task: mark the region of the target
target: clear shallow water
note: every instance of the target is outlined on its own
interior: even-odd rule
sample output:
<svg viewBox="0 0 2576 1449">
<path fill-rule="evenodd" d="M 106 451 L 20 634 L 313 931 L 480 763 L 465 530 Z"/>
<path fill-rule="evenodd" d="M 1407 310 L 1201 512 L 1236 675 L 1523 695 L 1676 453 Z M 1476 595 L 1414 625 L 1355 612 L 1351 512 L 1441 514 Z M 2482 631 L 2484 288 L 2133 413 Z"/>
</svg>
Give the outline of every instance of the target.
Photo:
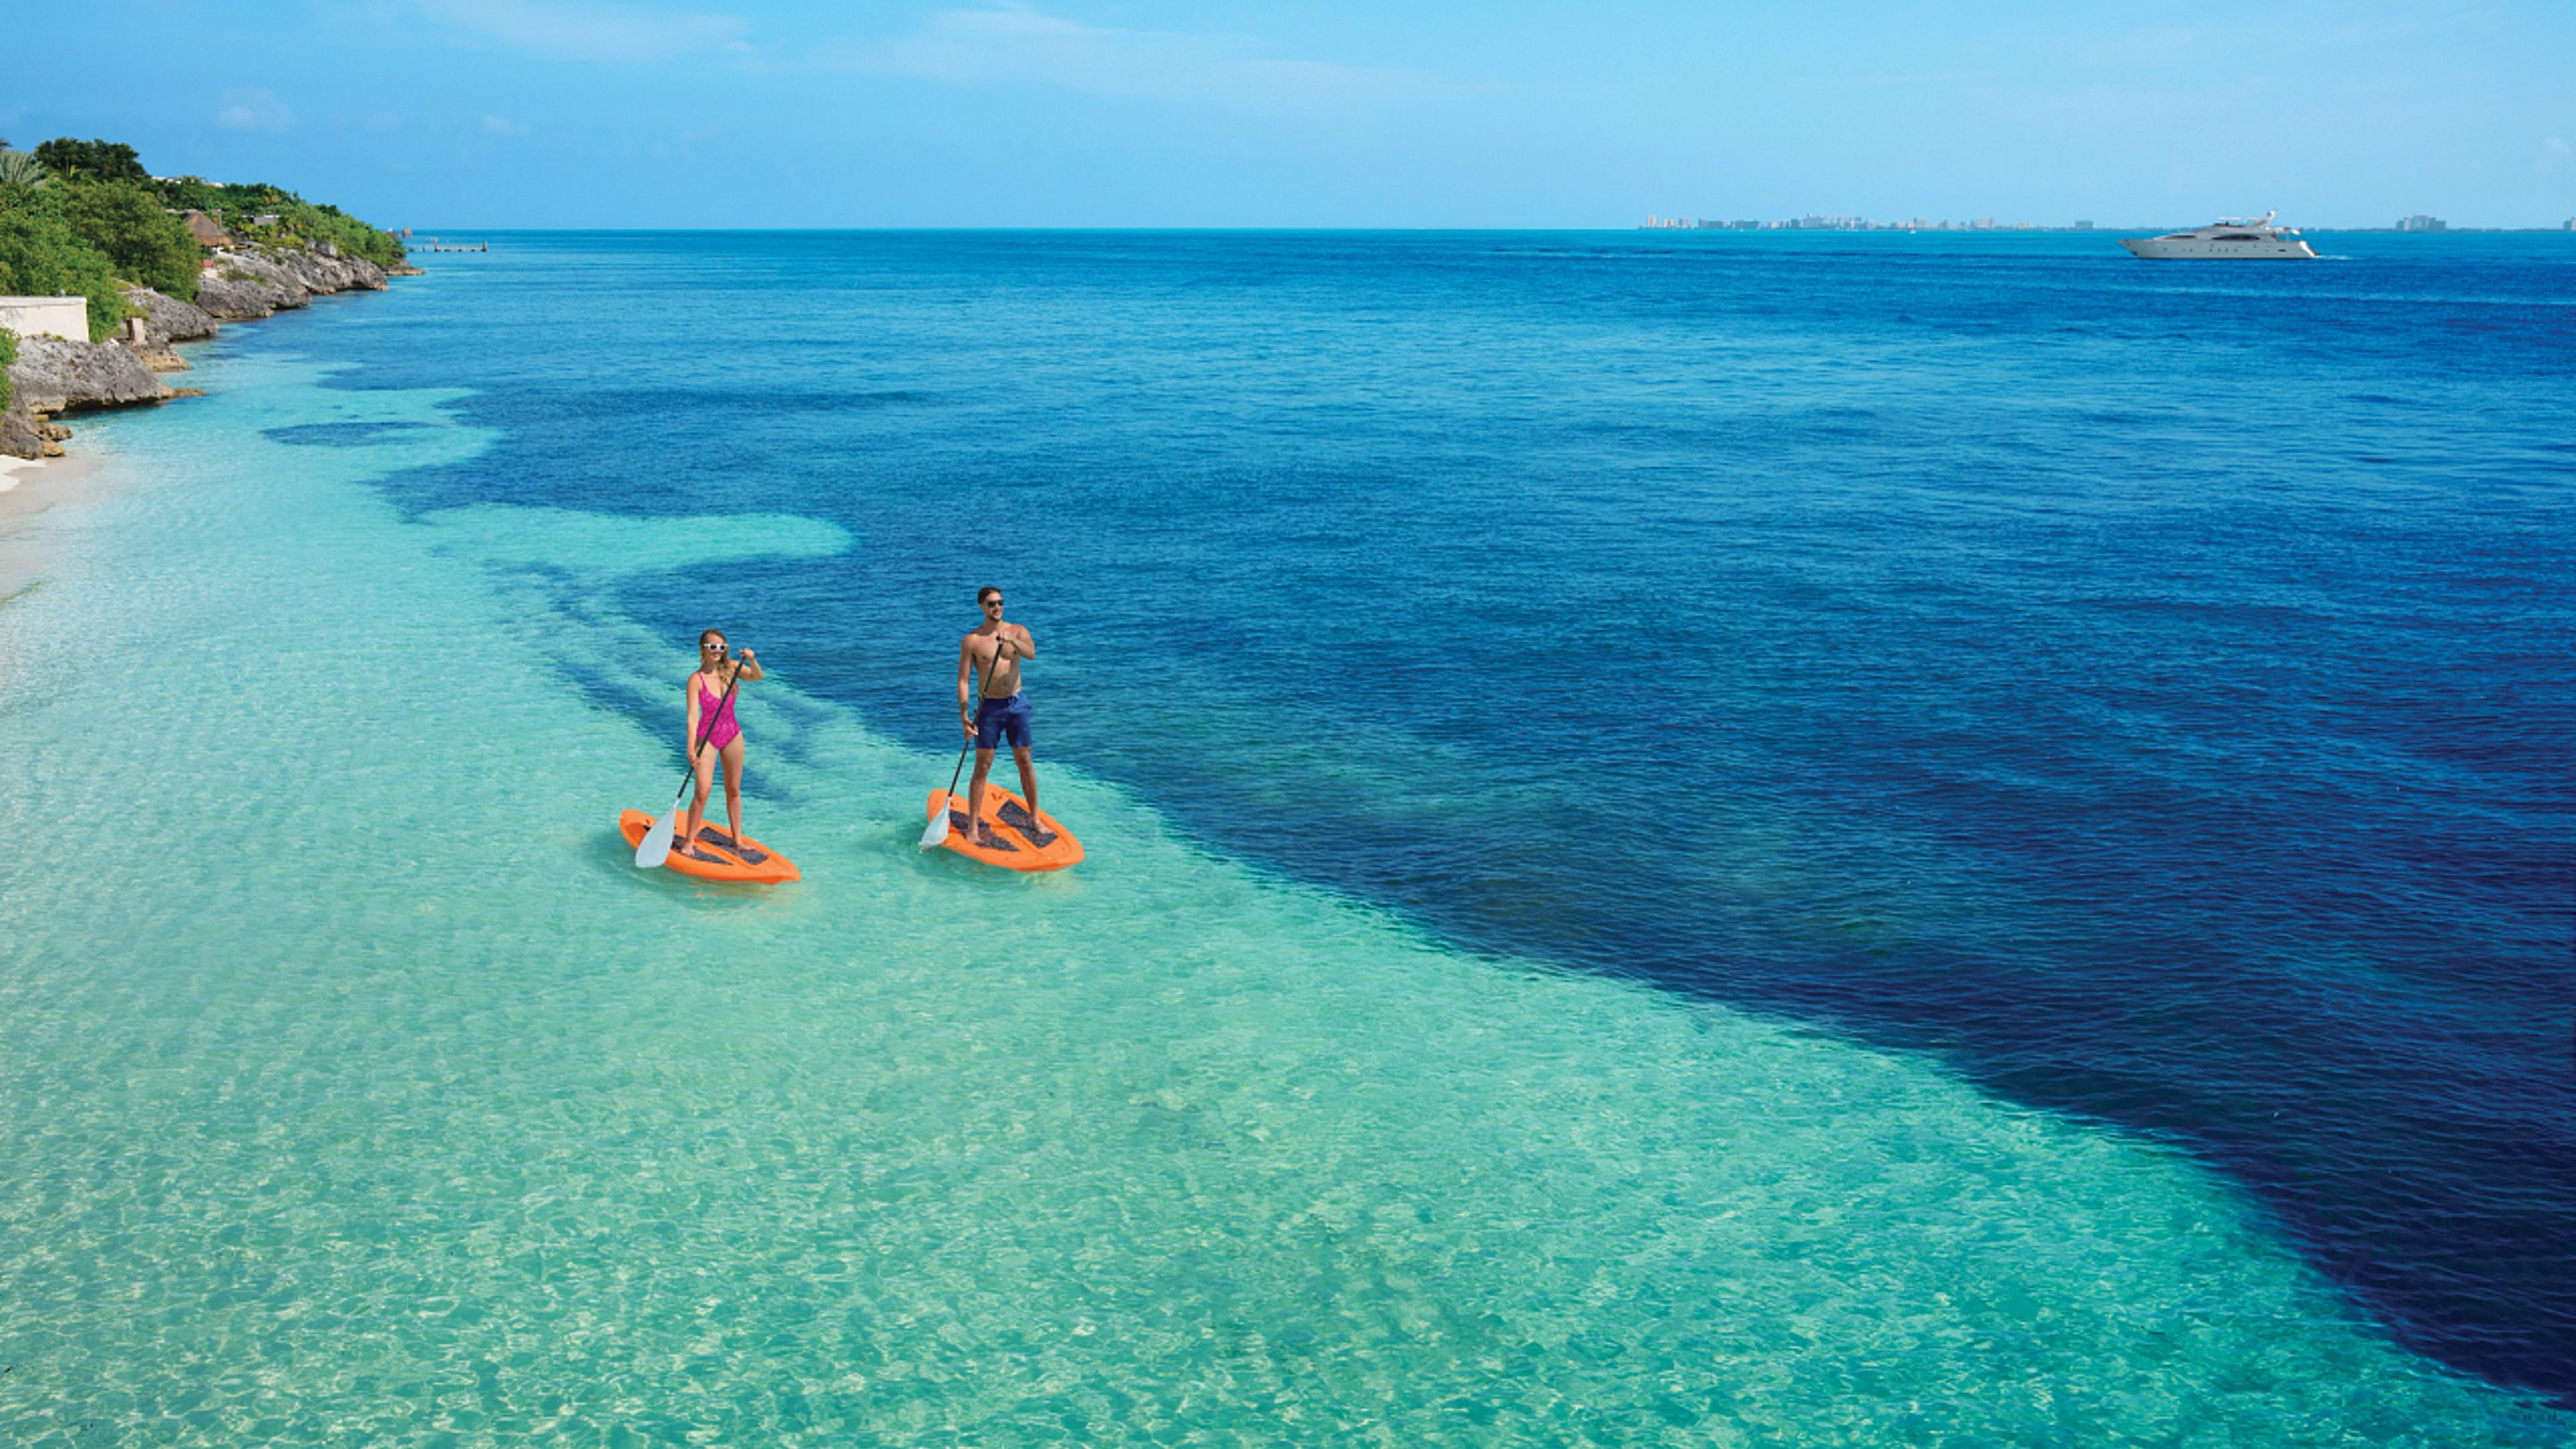
<svg viewBox="0 0 2576 1449">
<path fill-rule="evenodd" d="M 2565 237 L 2328 237 L 2324 266 L 2196 269 L 2137 264 L 2100 237 L 1539 236 L 538 236 L 466 260 L 323 346 L 367 361 L 354 386 L 482 384 L 462 415 L 507 432 L 506 448 L 392 481 L 406 508 L 535 501 L 644 517 L 787 510 L 849 529 L 860 554 L 635 579 L 614 606 L 676 640 L 716 617 L 770 642 L 803 688 L 926 750 L 946 740 L 942 696 L 964 589 L 995 578 L 1051 642 L 1037 698 L 1048 751 L 1131 786 L 1192 836 L 1270 869 L 1393 907 L 1454 943 L 1630 978 L 1941 1057 L 2007 1099 L 2076 1111 L 2184 1142 L 2257 1193 L 2300 1247 L 2415 1347 L 2501 1380 L 2576 1394 L 2576 1002 L 2568 740 L 2576 737 L 2576 519 L 2576 254 Z M 1604 817 L 1672 800 L 1652 827 Z"/>
<path fill-rule="evenodd" d="M 1228 614 L 1175 632 L 1157 691 L 1122 676 L 1167 622 L 1131 598 L 1058 603 L 1019 580 L 1081 570 L 1061 531 L 1103 509 L 1087 546 L 1153 581 L 1154 511 L 1063 463 L 1078 500 L 996 473 L 977 497 L 1041 509 L 1016 528 L 969 532 L 1049 645 L 1040 726 L 1086 768 L 1049 777 L 1094 858 L 1069 877 L 1006 882 L 909 849 L 920 795 L 940 769 L 947 610 L 825 648 L 828 620 L 883 591 L 957 582 L 901 530 L 914 447 L 837 445 L 761 484 L 758 433 L 705 460 L 708 418 L 635 403 L 590 426 L 606 455 L 580 462 L 532 380 L 574 365 L 555 345 L 481 343 L 488 393 L 395 389 L 412 357 L 462 355 L 460 318 L 498 266 L 230 335 L 206 401 L 96 427 L 130 485 L 32 526 L 52 572 L 1 611 L 13 826 L 50 830 L 81 872 L 18 858 L 0 867 L 0 1129 L 16 1171 L 0 1197 L 0 1423 L 21 1439 L 596 1439 L 613 1423 L 663 1437 L 924 1443 L 1173 1438 L 1419 1442 L 2566 1442 L 2570 1424 L 2392 1346 L 2239 1188 L 2169 1148 L 2014 1105 L 1938 1069 L 1739 1014 L 1711 998 L 1796 1004 L 1765 981 L 1805 948 L 1892 993 L 1933 973 L 1912 954 L 2085 914 L 2036 870 L 2018 878 L 1901 809 L 1746 790 L 1682 853 L 1703 888 L 1661 904 L 1661 956 L 1585 935 L 1590 874 L 1653 856 L 1559 850 L 1545 874 L 1454 840 L 1425 862 L 1384 851 L 1334 878 L 1288 817 L 1332 799 L 1355 841 L 1429 822 L 1546 844 L 1597 817 L 1516 730 L 1466 738 L 1402 724 L 1414 706 L 1470 722 L 1499 695 L 1559 700 L 1570 733 L 1592 691 L 1492 669 L 1456 690 L 1426 639 L 1377 644 L 1320 567 L 1298 620 Z M 741 896 L 626 871 L 608 818 L 669 785 L 668 700 L 710 593 L 780 671 L 746 710 L 759 775 L 754 828 L 797 851 L 805 887 Z M 1174 532 L 1252 528 L 1264 567 L 1204 555 L 1186 587 L 1240 599 L 1293 588 L 1259 496 L 1219 476 Z M 1625 790 L 1687 789 L 1786 731 L 1602 766 Z M 1401 617 L 1409 570 L 1449 581 L 1469 620 L 1509 602 L 1494 576 L 1359 542 Z M 2282 969 L 2328 989 L 2423 990 L 2330 935 Z M 2012 999 L 2055 951 L 2096 972 L 2073 932 L 2027 938 L 1958 989 Z M 2160 997 L 2130 1020 L 2142 1055 L 2233 1043 Z M 1406 688 L 1385 709 L 1311 675 L 1340 638 Z M 2446 1021 L 2511 1062 L 2511 1014 L 2466 992 Z M 734 384 L 773 396 L 799 362 L 746 348 Z M 1986 1072 L 1981 1040 L 1924 1014 L 1939 1060 Z M 2337 1084 L 2290 1040 L 2270 1048 L 2321 1096 Z M 1261 670 L 1184 659 L 1214 632 Z M 1388 487 L 1379 519 L 1453 511 Z M 291 358 L 298 348 L 365 361 L 334 380 Z M 1587 626 L 1532 609 L 1507 640 Z M 1881 864 L 1818 902 L 1830 865 Z M 553 265 L 613 278 L 578 241 Z M 1538 546 L 1511 508 L 1488 531 Z M 738 292 L 686 320 L 718 331 Z M 1667 697 L 1715 685 L 1667 670 Z"/>
</svg>

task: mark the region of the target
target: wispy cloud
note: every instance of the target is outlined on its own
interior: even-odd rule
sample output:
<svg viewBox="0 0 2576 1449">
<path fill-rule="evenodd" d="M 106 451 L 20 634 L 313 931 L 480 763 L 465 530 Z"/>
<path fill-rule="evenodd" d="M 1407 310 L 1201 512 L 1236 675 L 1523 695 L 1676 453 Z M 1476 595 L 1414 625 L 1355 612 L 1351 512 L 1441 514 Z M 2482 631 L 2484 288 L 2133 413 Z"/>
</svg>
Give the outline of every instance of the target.
<svg viewBox="0 0 2576 1449">
<path fill-rule="evenodd" d="M 292 125 L 292 112 L 273 92 L 264 88 L 228 89 L 221 94 L 215 119 L 219 125 L 231 129 L 282 133 Z"/>
<path fill-rule="evenodd" d="M 735 15 L 657 10 L 593 0 L 417 0 L 422 14 L 507 46 L 558 59 L 630 64 L 668 60 L 695 53 L 745 50 L 749 21 Z"/>
<path fill-rule="evenodd" d="M 499 137 L 523 136 L 530 133 L 531 128 L 527 123 L 500 115 L 486 114 L 481 119 L 482 130 L 488 135 Z"/>
<path fill-rule="evenodd" d="M 935 12 L 909 34 L 883 41 L 846 41 L 821 48 L 811 64 L 851 73 L 914 77 L 964 86 L 1041 85 L 1110 98 L 1210 102 L 1241 106 L 1300 106 L 1331 101 L 1436 99 L 1500 91 L 1497 84 L 1465 82 L 1427 71 L 1275 57 L 1263 54 L 1249 38 L 1095 26 L 1018 6 Z"/>
</svg>

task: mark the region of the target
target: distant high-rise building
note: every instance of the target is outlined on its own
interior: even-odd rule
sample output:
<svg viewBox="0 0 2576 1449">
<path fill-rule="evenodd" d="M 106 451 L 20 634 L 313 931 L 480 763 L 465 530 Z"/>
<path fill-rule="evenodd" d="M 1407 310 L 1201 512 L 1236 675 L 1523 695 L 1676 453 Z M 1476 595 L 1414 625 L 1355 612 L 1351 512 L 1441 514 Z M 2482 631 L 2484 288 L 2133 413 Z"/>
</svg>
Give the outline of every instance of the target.
<svg viewBox="0 0 2576 1449">
<path fill-rule="evenodd" d="M 2089 231 L 2094 229 L 2094 224 L 2091 220 L 2079 219 L 2073 222 L 2073 229 L 2081 231 Z"/>
<path fill-rule="evenodd" d="M 2443 232 L 2448 230 L 2447 223 L 2441 218 L 2424 214 L 2415 214 L 2401 219 L 2396 225 L 2396 229 L 2402 232 Z"/>
</svg>

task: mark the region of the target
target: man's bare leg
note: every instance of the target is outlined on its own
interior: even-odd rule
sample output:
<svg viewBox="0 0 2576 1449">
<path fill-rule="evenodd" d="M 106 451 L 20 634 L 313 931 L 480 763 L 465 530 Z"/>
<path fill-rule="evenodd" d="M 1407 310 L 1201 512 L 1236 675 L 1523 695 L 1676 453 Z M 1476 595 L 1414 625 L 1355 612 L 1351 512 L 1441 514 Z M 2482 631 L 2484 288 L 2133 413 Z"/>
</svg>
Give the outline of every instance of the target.
<svg viewBox="0 0 2576 1449">
<path fill-rule="evenodd" d="M 989 846 L 995 843 L 981 816 L 982 797 L 994 755 L 994 750 L 979 747 L 975 752 L 975 766 L 969 786 L 967 798 L 970 840 L 979 845 Z"/>
<path fill-rule="evenodd" d="M 1038 792 L 1031 751 L 1027 746 L 1014 746 L 1013 753 L 1022 786 L 1022 796 L 1029 815 L 1032 833 L 1032 843 L 1036 843 L 1033 833 L 1045 830 L 1039 815 Z"/>
</svg>

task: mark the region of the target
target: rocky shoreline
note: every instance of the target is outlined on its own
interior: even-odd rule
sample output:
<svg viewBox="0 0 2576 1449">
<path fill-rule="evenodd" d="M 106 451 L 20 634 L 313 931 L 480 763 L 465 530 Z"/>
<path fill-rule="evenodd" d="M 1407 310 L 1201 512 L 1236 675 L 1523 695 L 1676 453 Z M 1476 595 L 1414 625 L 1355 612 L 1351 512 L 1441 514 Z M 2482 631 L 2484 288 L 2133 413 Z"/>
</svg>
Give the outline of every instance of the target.
<svg viewBox="0 0 2576 1449">
<path fill-rule="evenodd" d="M 71 431 L 54 416 L 88 409 L 153 404 L 200 391 L 169 386 L 158 374 L 188 369 L 171 344 L 214 337 L 221 324 L 257 320 L 310 304 L 313 297 L 352 290 L 385 290 L 389 272 L 366 260 L 338 255 L 326 245 L 322 249 L 241 247 L 221 251 L 204 263 L 195 304 L 140 287 L 125 288 L 126 300 L 141 314 L 128 320 L 125 335 L 104 343 L 70 342 L 52 338 L 21 338 L 16 361 L 8 368 L 12 399 L 0 415 L 0 454 L 26 458 L 61 456 Z M 393 274 L 419 275 L 418 269 L 405 266 Z"/>
</svg>

